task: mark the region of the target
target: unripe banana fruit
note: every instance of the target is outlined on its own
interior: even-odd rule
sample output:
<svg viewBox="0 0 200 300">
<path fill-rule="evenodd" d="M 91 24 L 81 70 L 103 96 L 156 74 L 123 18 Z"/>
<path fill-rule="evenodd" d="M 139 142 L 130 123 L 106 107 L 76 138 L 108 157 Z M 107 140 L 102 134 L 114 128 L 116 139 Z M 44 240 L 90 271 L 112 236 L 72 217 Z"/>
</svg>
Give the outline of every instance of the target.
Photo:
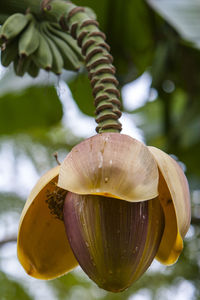
<svg viewBox="0 0 200 300">
<path fill-rule="evenodd" d="M 78 45 L 76 40 L 68 33 L 62 30 L 60 26 L 56 23 L 48 23 L 48 28 L 51 33 L 60 38 L 64 41 L 74 50 L 76 54 L 79 59 L 79 60 L 83 61 L 83 56 L 81 52 L 81 48 Z"/>
<path fill-rule="evenodd" d="M 31 21 L 24 32 L 20 35 L 19 40 L 19 55 L 22 56 L 28 56 L 35 52 L 39 45 L 39 34 L 38 30 L 36 26 L 36 23 L 33 17 Z"/>
<path fill-rule="evenodd" d="M 42 22 L 40 27 L 40 31 L 47 43 L 48 44 L 52 54 L 53 59 L 52 64 L 52 71 L 56 74 L 58 75 L 62 73 L 62 69 L 64 65 L 63 57 L 62 56 L 54 41 L 50 38 L 47 31 L 46 24 L 48 22 Z"/>
<path fill-rule="evenodd" d="M 17 57 L 14 61 L 14 69 L 16 74 L 21 77 L 24 76 L 24 75 L 29 67 L 31 60 L 29 58 L 25 57 Z"/>
<path fill-rule="evenodd" d="M 13 38 L 17 36 L 26 26 L 28 24 L 29 20 L 26 16 L 26 15 L 20 13 L 16 13 L 12 15 L 3 23 L 1 30 L 1 34 L 0 38 L 6 40 L 12 39 Z"/>
<path fill-rule="evenodd" d="M 56 74 L 61 74 L 63 68 L 70 70 L 78 70 L 83 64 L 83 58 L 79 47 L 74 39 L 66 32 L 62 31 L 61 27 L 56 23 L 52 23 L 48 21 L 40 21 L 36 20 L 33 14 L 29 13 L 25 14 L 15 13 L 8 18 L 0 28 L 0 43 L 2 52 L 1 59 L 3 66 L 7 67 L 12 62 L 14 62 L 14 70 L 17 75 L 22 76 L 27 72 L 31 77 L 36 77 L 40 68 L 50 71 L 50 70 Z"/>
<path fill-rule="evenodd" d="M 13 62 L 16 59 L 18 55 L 16 50 L 18 47 L 18 39 L 16 38 L 12 40 L 9 43 L 5 44 L 5 46 L 3 50 L 2 48 L 1 55 L 1 62 L 4 67 L 8 67 L 12 61 Z"/>
<path fill-rule="evenodd" d="M 57 36 L 49 30 L 49 27 L 47 22 L 46 21 L 45 28 L 45 33 L 48 38 L 54 43 L 61 55 L 63 59 L 63 67 L 69 70 L 76 70 L 80 68 L 79 60 L 77 58 L 75 54 L 65 41 Z"/>
<path fill-rule="evenodd" d="M 37 67 L 44 69 L 48 71 L 52 69 L 53 58 L 49 45 L 43 35 L 39 32 L 39 45 L 36 51 L 33 55 L 32 58 Z"/>
<path fill-rule="evenodd" d="M 32 77 L 35 78 L 38 76 L 40 69 L 34 62 L 32 59 L 27 69 L 27 73 Z"/>
</svg>

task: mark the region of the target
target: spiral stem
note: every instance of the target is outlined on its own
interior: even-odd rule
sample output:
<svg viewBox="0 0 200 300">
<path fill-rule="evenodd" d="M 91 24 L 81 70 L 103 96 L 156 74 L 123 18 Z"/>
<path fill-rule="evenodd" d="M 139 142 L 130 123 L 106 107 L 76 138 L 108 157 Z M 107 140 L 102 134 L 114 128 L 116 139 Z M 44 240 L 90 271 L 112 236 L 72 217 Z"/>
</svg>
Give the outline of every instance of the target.
<svg viewBox="0 0 200 300">
<path fill-rule="evenodd" d="M 100 31 L 98 27 L 99 26 L 98 22 L 87 15 L 83 7 L 79 7 L 69 2 L 65 2 L 60 0 L 55 0 L 47 3 L 43 8 L 45 15 L 52 20 L 59 22 L 61 26 L 64 30 L 69 30 L 70 34 L 76 39 L 79 46 L 82 50 L 82 53 L 85 58 L 86 67 L 88 71 L 88 76 L 90 80 L 94 98 L 94 103 L 96 110 L 96 117 L 95 119 L 98 125 L 95 130 L 99 133 L 108 131 L 111 132 L 120 132 L 122 128 L 119 119 L 121 115 L 120 106 L 121 106 L 120 97 L 120 93 L 117 87 L 119 83 L 115 77 L 115 67 L 112 65 L 113 59 L 109 52 L 111 47 L 105 42 L 106 38 L 105 34 Z"/>
</svg>

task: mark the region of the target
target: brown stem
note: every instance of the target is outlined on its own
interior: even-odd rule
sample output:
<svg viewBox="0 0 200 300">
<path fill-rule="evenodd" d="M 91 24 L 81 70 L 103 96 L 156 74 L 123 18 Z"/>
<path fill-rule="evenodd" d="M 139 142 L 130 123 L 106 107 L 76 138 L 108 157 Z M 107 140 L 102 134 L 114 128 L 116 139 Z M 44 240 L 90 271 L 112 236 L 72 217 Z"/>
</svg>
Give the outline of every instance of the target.
<svg viewBox="0 0 200 300">
<path fill-rule="evenodd" d="M 61 164 L 58 157 L 58 153 L 56 152 L 54 153 L 53 154 L 53 155 L 58 165 L 62 165 Z"/>
</svg>

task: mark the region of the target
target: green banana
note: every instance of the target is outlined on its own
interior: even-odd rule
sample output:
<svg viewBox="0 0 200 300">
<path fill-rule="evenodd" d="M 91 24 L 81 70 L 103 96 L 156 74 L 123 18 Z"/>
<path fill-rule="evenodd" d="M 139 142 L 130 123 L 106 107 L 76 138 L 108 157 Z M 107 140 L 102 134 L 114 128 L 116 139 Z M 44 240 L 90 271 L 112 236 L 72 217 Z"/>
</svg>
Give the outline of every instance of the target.
<svg viewBox="0 0 200 300">
<path fill-rule="evenodd" d="M 64 65 L 64 62 L 59 50 L 52 39 L 48 36 L 48 34 L 46 24 L 49 22 L 42 22 L 40 27 L 41 33 L 46 40 L 51 50 L 53 58 L 52 67 L 52 71 L 56 74 L 58 75 L 62 73 L 62 69 Z"/>
<path fill-rule="evenodd" d="M 22 77 L 27 71 L 29 67 L 31 61 L 29 57 L 17 57 L 14 61 L 14 70 L 16 74 L 17 75 Z"/>
<path fill-rule="evenodd" d="M 6 48 L 1 51 L 1 62 L 4 67 L 5 67 L 9 66 L 11 62 L 12 62 L 16 59 L 18 55 L 17 51 L 18 45 L 18 40 L 16 37 L 15 39 L 10 41 L 11 42 L 6 43 L 5 47 Z"/>
<path fill-rule="evenodd" d="M 32 58 L 37 67 L 44 69 L 48 71 L 52 69 L 53 57 L 52 53 L 50 49 L 49 45 L 43 35 L 39 31 L 39 45 L 36 51 L 33 53 Z"/>
<path fill-rule="evenodd" d="M 35 52 L 39 45 L 39 34 L 38 30 L 36 26 L 36 23 L 34 19 L 33 18 L 23 33 L 20 35 L 19 40 L 19 45 L 18 47 L 20 56 L 28 56 Z"/>
<path fill-rule="evenodd" d="M 79 60 L 73 50 L 69 47 L 67 43 L 58 37 L 49 30 L 49 26 L 46 26 L 45 34 L 52 40 L 57 47 L 59 51 L 62 56 L 64 63 L 64 68 L 68 70 L 78 70 L 81 66 Z"/>
<path fill-rule="evenodd" d="M 8 17 L 8 18 L 3 24 L 1 30 L 1 34 L 0 38 L 7 40 L 11 39 L 15 37 L 25 28 L 29 21 L 29 20 L 26 16 L 26 15 L 20 13 L 16 13 Z"/>
<path fill-rule="evenodd" d="M 49 23 L 48 28 L 51 33 L 55 35 L 61 39 L 70 46 L 77 56 L 81 64 L 83 64 L 84 59 L 83 58 L 81 51 L 81 49 L 77 44 L 76 40 L 70 35 L 66 32 L 62 31 L 61 27 L 56 23 Z"/>
<path fill-rule="evenodd" d="M 30 76 L 34 78 L 37 77 L 40 70 L 40 68 L 35 64 L 33 60 L 31 60 L 27 70 L 27 72 Z"/>
</svg>

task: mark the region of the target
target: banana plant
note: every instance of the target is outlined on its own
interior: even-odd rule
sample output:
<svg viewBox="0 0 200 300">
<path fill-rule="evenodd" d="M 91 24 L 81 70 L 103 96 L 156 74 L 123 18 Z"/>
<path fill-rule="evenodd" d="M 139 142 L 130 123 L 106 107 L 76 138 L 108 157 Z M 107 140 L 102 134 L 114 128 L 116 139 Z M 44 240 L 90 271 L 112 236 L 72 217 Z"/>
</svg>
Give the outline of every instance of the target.
<svg viewBox="0 0 200 300">
<path fill-rule="evenodd" d="M 63 68 L 77 69 L 82 65 L 86 66 L 92 89 L 96 111 L 97 134 L 75 146 L 61 164 L 42 176 L 31 192 L 23 210 L 20 221 L 17 246 L 19 260 L 28 274 L 39 279 L 52 279 L 65 274 L 80 265 L 85 272 L 99 287 L 111 292 L 120 292 L 126 289 L 142 276 L 155 258 L 165 265 L 170 265 L 176 262 L 183 248 L 183 239 L 190 225 L 190 200 L 187 180 L 179 164 L 172 158 L 161 150 L 144 144 L 129 136 L 120 133 L 122 128 L 120 121 L 120 94 L 109 46 L 106 42 L 105 34 L 99 30 L 99 25 L 91 12 L 70 2 L 61 0 L 43 1 L 40 6 L 38 1 L 21 1 L 24 12 L 18 5 L 9 0 L 2 11 L 6 14 L 12 8 L 14 13 L 10 15 L 1 27 L 2 52 L 7 65 L 13 60 L 17 76 L 22 76 L 26 71 L 35 78 L 40 68 L 60 74 Z M 9 46 L 15 39 L 19 47 L 12 51 L 12 59 L 7 60 Z"/>
</svg>

